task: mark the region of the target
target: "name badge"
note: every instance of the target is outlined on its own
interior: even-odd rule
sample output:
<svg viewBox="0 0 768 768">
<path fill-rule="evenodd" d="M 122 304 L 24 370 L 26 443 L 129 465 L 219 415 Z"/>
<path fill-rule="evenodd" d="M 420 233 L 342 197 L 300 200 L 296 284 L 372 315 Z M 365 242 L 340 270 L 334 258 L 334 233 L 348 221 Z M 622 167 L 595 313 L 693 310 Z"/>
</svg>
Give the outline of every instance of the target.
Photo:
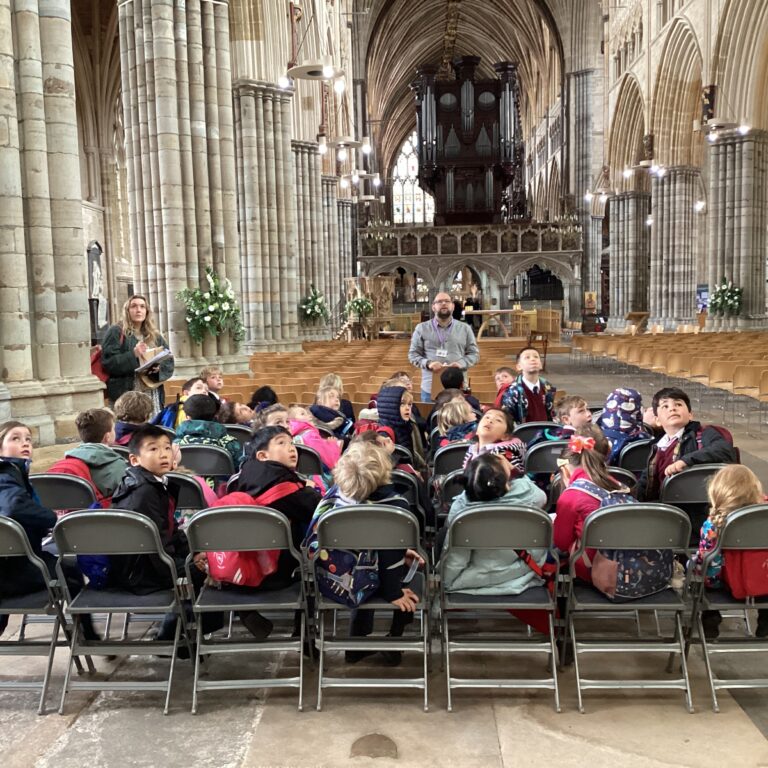
<svg viewBox="0 0 768 768">
<path fill-rule="evenodd" d="M 436 352 L 436 357 L 439 358 L 447 358 L 448 354 L 448 353 L 447 349 L 438 349 Z"/>
</svg>

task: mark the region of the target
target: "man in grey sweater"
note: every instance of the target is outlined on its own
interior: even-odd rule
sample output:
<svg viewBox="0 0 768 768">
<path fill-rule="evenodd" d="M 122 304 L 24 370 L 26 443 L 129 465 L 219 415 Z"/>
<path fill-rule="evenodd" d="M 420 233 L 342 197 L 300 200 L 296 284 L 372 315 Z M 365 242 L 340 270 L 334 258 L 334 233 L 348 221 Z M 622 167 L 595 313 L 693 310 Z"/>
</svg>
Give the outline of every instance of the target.
<svg viewBox="0 0 768 768">
<path fill-rule="evenodd" d="M 431 320 L 418 324 L 412 336 L 409 352 L 409 362 L 422 370 L 421 379 L 421 402 L 431 402 L 432 375 L 448 367 L 455 367 L 465 370 L 478 362 L 479 350 L 471 327 L 466 323 L 454 320 L 452 315 L 454 304 L 448 293 L 437 293 L 432 305 L 434 316 Z"/>
</svg>

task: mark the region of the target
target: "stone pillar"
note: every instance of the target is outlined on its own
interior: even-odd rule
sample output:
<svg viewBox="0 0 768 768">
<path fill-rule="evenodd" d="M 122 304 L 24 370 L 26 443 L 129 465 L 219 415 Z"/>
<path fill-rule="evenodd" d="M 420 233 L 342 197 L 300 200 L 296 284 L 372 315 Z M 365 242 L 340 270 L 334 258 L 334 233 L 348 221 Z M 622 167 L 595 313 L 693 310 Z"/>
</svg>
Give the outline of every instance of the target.
<svg viewBox="0 0 768 768">
<path fill-rule="evenodd" d="M 103 405 L 102 384 L 90 374 L 89 356 L 90 336 L 85 255 L 83 247 L 79 153 L 77 133 L 70 5 L 62 0 L 0 0 L 0 137 L 0 388 L 0 417 L 17 418 L 37 429 L 41 444 L 75 435 L 73 417 L 82 409 Z"/>
<path fill-rule="evenodd" d="M 584 285 L 584 290 L 597 293 L 598 310 L 600 308 L 601 276 L 600 272 L 601 268 L 603 241 L 603 217 L 595 216 L 589 216 L 589 222 L 588 233 L 584 245 L 586 273 Z"/>
<path fill-rule="evenodd" d="M 651 262 L 649 296 L 650 323 L 663 325 L 672 330 L 679 324 L 693 324 L 696 313 L 695 236 L 696 217 L 694 207 L 700 170 L 687 167 L 674 167 L 667 170 L 663 177 L 654 176 L 652 182 L 651 212 L 652 216 L 651 237 Z"/>
<path fill-rule="evenodd" d="M 620 194 L 612 198 L 610 208 L 610 305 L 611 317 L 609 323 L 611 327 L 623 327 L 627 312 L 647 311 L 648 301 L 649 240 L 647 220 L 650 210 L 650 196 L 644 193 L 630 192 Z"/>
<path fill-rule="evenodd" d="M 351 201 L 347 199 L 339 199 L 338 204 L 339 232 L 339 252 L 341 275 L 345 277 L 353 276 L 353 267 L 352 242 L 355 235 L 353 226 L 352 213 L 353 206 Z"/>
<path fill-rule="evenodd" d="M 247 337 L 245 348 L 251 351 L 298 349 L 298 305 L 300 298 L 299 277 L 306 264 L 302 265 L 298 255 L 308 242 L 302 238 L 299 243 L 299 222 L 304 233 L 304 210 L 299 211 L 297 202 L 298 186 L 291 141 L 291 112 L 292 92 L 258 81 L 242 79 L 234 84 L 234 107 L 237 141 L 237 164 L 241 265 L 244 313 Z"/>
<path fill-rule="evenodd" d="M 322 176 L 324 252 L 323 257 L 327 270 L 329 303 L 334 310 L 342 298 L 343 278 L 351 275 L 342 273 L 340 259 L 339 226 L 337 195 L 337 177 Z"/>
<path fill-rule="evenodd" d="M 236 185 L 230 61 L 228 4 L 191 0 L 182 5 L 169 0 L 129 0 L 119 5 L 119 23 L 122 87 L 128 173 L 128 197 L 136 290 L 146 294 L 176 357 L 177 373 L 192 371 L 208 358 L 229 367 L 242 367 L 245 358 L 232 358 L 229 338 L 206 339 L 202 346 L 193 344 L 187 333 L 184 307 L 175 296 L 180 290 L 204 285 L 204 269 L 210 265 L 218 276 L 229 278 L 239 300 L 241 293 L 236 216 Z"/>
<path fill-rule="evenodd" d="M 725 278 L 743 289 L 742 312 L 735 322 L 738 328 L 764 327 L 766 319 L 766 236 L 768 196 L 766 188 L 768 177 L 768 132 L 752 130 L 745 136 L 736 131 L 719 133 L 714 143 L 710 144 L 708 280 L 711 292 Z M 712 329 L 733 325 L 732 321 L 708 315 L 707 325 Z"/>
</svg>

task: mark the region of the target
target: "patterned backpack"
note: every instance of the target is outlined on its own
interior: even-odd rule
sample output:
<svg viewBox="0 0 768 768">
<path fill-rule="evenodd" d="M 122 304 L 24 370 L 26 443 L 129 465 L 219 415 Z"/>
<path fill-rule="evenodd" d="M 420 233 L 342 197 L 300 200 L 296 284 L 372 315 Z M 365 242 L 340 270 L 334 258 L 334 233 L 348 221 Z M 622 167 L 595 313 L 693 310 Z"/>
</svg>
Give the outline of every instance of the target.
<svg viewBox="0 0 768 768">
<path fill-rule="evenodd" d="M 591 562 L 592 585 L 613 601 L 622 601 L 640 598 L 662 591 L 668 587 L 673 571 L 673 552 L 669 550 L 620 550 L 598 549 Z M 636 500 L 625 490 L 609 491 L 584 478 L 580 478 L 571 483 L 567 488 L 579 490 L 600 501 L 599 508 L 620 504 L 636 503 Z M 590 559 L 584 556 L 585 563 L 590 566 Z"/>
</svg>

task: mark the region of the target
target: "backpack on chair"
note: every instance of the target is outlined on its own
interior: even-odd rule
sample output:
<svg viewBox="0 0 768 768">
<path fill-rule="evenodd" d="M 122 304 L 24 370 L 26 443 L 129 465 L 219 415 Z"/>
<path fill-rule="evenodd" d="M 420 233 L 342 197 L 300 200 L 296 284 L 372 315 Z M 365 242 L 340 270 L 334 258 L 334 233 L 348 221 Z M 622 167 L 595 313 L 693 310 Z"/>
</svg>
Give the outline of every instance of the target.
<svg viewBox="0 0 768 768">
<path fill-rule="evenodd" d="M 597 549 L 591 561 L 585 556 L 585 561 L 591 569 L 592 585 L 613 601 L 630 600 L 648 596 L 666 589 L 672 576 L 674 556 L 671 550 L 647 549 L 649 550 Z M 636 503 L 635 499 L 625 490 L 608 491 L 583 477 L 572 482 L 567 488 L 579 490 L 600 501 L 599 508 L 620 504 Z"/>
</svg>

